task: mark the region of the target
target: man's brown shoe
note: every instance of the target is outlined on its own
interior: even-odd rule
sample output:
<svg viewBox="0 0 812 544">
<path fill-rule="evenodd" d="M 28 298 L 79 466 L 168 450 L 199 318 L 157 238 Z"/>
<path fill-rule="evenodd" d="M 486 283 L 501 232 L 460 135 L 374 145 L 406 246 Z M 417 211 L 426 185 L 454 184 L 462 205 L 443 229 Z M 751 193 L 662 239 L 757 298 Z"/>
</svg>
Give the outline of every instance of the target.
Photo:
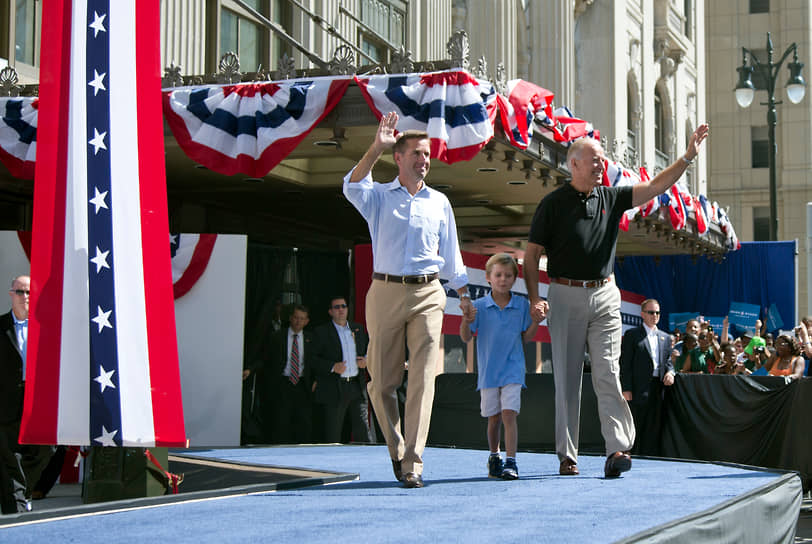
<svg viewBox="0 0 812 544">
<path fill-rule="evenodd" d="M 576 462 L 566 457 L 560 464 L 559 474 L 564 476 L 577 475 L 579 474 L 579 471 Z"/>
<path fill-rule="evenodd" d="M 407 472 L 403 477 L 403 484 L 405 488 L 422 488 L 424 485 L 423 481 L 422 476 L 413 472 Z"/>
<path fill-rule="evenodd" d="M 632 463 L 631 456 L 625 452 L 616 452 L 608 457 L 605 466 L 605 478 L 616 478 L 620 476 L 622 472 L 630 470 Z"/>
</svg>

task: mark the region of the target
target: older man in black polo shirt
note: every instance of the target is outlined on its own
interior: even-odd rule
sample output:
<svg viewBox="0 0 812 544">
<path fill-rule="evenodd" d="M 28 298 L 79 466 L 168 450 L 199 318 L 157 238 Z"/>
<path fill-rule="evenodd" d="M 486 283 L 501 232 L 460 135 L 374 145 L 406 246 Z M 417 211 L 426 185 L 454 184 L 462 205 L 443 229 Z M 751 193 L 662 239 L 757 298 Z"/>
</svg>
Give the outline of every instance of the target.
<svg viewBox="0 0 812 544">
<path fill-rule="evenodd" d="M 631 468 L 631 458 L 628 453 L 634 443 L 635 431 L 631 412 L 622 394 L 619 379 L 619 362 L 622 327 L 620 311 L 621 296 L 613 280 L 613 265 L 620 218 L 626 210 L 643 204 L 669 189 L 692 163 L 708 133 L 708 125 L 702 124 L 692 135 L 685 154 L 650 181 L 623 187 L 608 187 L 601 185 L 606 162 L 604 152 L 597 140 L 585 137 L 572 143 L 567 156 L 572 181 L 549 194 L 539 204 L 532 222 L 524 262 L 524 273 L 533 319 L 542 320 L 549 307 L 548 324 L 551 336 L 556 403 L 556 447 L 562 475 L 578 475 L 577 461 L 582 373 L 585 346 L 589 351 L 592 368 L 592 382 L 597 397 L 601 429 L 606 445 L 605 477 L 614 478 Z M 550 285 L 547 301 L 540 300 L 538 293 L 538 265 L 542 250 L 546 252 Z"/>
</svg>

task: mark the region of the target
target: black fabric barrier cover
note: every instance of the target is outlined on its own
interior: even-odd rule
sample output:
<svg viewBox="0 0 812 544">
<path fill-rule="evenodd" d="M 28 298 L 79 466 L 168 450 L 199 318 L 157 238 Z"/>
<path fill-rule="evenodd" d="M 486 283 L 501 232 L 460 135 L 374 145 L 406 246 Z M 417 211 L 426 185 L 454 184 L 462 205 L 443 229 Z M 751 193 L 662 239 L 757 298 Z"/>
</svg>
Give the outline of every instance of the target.
<svg viewBox="0 0 812 544">
<path fill-rule="evenodd" d="M 431 445 L 487 449 L 487 419 L 480 416 L 480 396 L 476 388 L 477 374 L 441 374 L 436 379 L 434 404 L 428 441 Z M 523 450 L 555 451 L 555 415 L 554 386 L 552 374 L 526 374 L 526 388 L 522 392 L 521 409 L 518 419 L 519 448 Z M 604 454 L 604 445 L 597 413 L 597 400 L 592 387 L 589 374 L 584 374 L 581 408 L 580 451 Z"/>
<path fill-rule="evenodd" d="M 730 462 L 799 471 L 806 490 L 812 477 L 812 379 L 806 378 L 788 383 L 779 377 L 753 377 L 679 374 L 672 388 L 666 388 L 660 454 L 664 457 Z M 475 374 L 441 374 L 437 379 L 431 426 L 428 440 L 430 444 L 486 449 L 487 420 L 479 415 L 480 403 Z M 552 374 L 528 374 L 518 421 L 519 449 L 554 451 L 554 387 Z M 581 406 L 580 452 L 604 453 L 604 442 L 600 432 L 596 401 L 589 374 L 584 374 Z"/>
<path fill-rule="evenodd" d="M 808 490 L 812 473 L 812 429 L 812 380 L 805 378 L 787 383 L 780 377 L 760 377 L 701 375 L 687 375 L 679 374 L 672 388 L 666 393 L 662 444 L 662 456 L 713 461 L 725 461 L 758 466 L 799 471 L 804 484 L 804 488 Z"/>
</svg>

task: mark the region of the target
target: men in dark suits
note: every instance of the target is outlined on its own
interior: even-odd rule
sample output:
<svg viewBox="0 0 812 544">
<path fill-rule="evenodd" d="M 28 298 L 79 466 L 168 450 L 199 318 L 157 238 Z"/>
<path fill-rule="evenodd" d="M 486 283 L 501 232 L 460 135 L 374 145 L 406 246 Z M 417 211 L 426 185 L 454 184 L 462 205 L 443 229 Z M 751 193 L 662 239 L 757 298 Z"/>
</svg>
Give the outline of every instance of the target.
<svg viewBox="0 0 812 544">
<path fill-rule="evenodd" d="M 28 326 L 30 278 L 24 275 L 13 280 L 9 291 L 12 307 L 10 312 L 0 316 L 0 465 L 0 505 L 4 514 L 31 510 L 30 498 L 32 489 L 50 458 L 52 450 L 49 446 L 23 445 L 17 444 L 22 414 L 25 376 L 25 360 Z"/>
<path fill-rule="evenodd" d="M 276 332 L 272 336 L 269 350 L 265 357 L 262 371 L 265 376 L 266 390 L 264 402 L 266 414 L 265 421 L 271 423 L 270 436 L 272 443 L 311 443 L 312 423 L 311 390 L 312 380 L 312 370 L 309 362 L 313 345 L 311 332 L 303 330 L 309 322 L 309 312 L 305 306 L 296 305 L 291 315 L 289 327 Z"/>
<path fill-rule="evenodd" d="M 664 392 L 661 385 L 670 386 L 674 383 L 675 372 L 670 355 L 672 350 L 670 335 L 658 329 L 657 324 L 660 317 L 660 306 L 657 300 L 647 299 L 641 305 L 642 325 L 629 330 L 624 334 L 621 347 L 620 374 L 623 396 L 629 403 L 637 433 L 633 452 L 645 455 L 658 455 L 661 423 L 661 406 Z"/>
<path fill-rule="evenodd" d="M 368 337 L 361 324 L 348 322 L 348 306 L 345 297 L 335 297 L 330 300 L 328 312 L 332 320 L 316 329 L 313 355 L 309 360 L 312 365 L 315 383 L 313 392 L 316 409 L 322 411 L 324 428 L 324 437 L 327 442 L 340 442 L 343 425 L 346 417 L 350 420 L 352 432 L 352 442 L 374 442 L 374 436 L 369 426 L 366 390 L 366 353 L 368 342 Z"/>
</svg>

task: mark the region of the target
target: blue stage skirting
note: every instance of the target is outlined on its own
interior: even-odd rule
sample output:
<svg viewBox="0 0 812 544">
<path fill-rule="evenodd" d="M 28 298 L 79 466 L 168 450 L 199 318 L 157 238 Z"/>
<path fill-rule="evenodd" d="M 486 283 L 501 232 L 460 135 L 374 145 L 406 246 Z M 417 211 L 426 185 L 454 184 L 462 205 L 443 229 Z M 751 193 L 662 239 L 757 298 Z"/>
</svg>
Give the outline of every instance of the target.
<svg viewBox="0 0 812 544">
<path fill-rule="evenodd" d="M 712 464 L 635 458 L 632 470 L 616 480 L 603 479 L 604 456 L 581 456 L 579 477 L 558 476 L 558 458 L 549 454 L 519 453 L 518 462 L 521 478 L 518 482 L 487 479 L 487 451 L 429 448 L 425 453 L 424 489 L 407 490 L 394 480 L 387 450 L 384 446 L 305 446 L 266 448 L 194 451 L 189 454 L 250 464 L 311 468 L 360 475 L 357 481 L 324 486 L 203 499 L 148 508 L 137 507 L 160 502 L 155 498 L 114 503 L 111 507 L 130 510 L 0 528 L 1 542 L 154 542 L 409 542 L 666 542 L 792 542 L 801 502 L 801 483 L 796 475 Z M 82 508 L 64 512 L 65 517 L 79 513 Z M 186 498 L 204 497 L 191 492 Z"/>
</svg>

